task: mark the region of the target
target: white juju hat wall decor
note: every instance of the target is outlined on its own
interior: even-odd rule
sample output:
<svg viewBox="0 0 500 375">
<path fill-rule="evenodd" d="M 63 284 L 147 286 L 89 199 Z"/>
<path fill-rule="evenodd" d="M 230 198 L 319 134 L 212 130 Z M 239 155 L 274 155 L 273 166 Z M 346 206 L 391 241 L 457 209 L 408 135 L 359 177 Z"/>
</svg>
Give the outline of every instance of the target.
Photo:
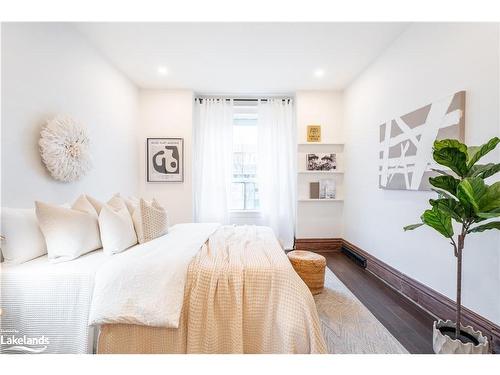
<svg viewBox="0 0 500 375">
<path fill-rule="evenodd" d="M 69 117 L 65 116 L 58 116 L 48 121 L 42 130 L 39 142 L 41 157 L 48 170 L 54 179 L 65 182 L 69 182 L 78 180 L 86 174 L 92 166 L 89 150 L 90 141 L 85 128 Z"/>
</svg>

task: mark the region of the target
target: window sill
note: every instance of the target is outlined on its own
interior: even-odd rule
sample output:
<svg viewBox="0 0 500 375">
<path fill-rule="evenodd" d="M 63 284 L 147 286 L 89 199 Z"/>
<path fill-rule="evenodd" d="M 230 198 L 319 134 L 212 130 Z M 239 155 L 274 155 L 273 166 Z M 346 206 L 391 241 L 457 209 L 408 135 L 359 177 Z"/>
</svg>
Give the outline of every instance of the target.
<svg viewBox="0 0 500 375">
<path fill-rule="evenodd" d="M 232 217 L 232 215 L 253 216 L 260 216 L 260 210 L 230 210 L 229 212 Z"/>
</svg>

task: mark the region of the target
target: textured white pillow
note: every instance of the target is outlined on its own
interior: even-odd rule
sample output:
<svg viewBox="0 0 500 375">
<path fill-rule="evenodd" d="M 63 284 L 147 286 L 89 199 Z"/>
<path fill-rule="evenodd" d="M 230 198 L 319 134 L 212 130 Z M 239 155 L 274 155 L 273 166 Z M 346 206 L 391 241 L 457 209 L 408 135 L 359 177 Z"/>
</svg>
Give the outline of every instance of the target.
<svg viewBox="0 0 500 375">
<path fill-rule="evenodd" d="M 126 205 L 128 210 L 129 210 L 130 215 L 134 215 L 133 214 L 138 207 L 139 209 L 139 199 L 135 197 L 131 197 L 125 198 L 127 197 L 122 197 L 122 198 Z"/>
<path fill-rule="evenodd" d="M 104 252 L 110 254 L 116 254 L 136 244 L 137 244 L 137 238 L 132 218 L 123 200 L 117 195 L 112 198 L 108 203 L 103 205 L 100 211 L 99 218 L 99 224 Z"/>
<path fill-rule="evenodd" d="M 1 241 L 1 250 L 6 263 L 22 263 L 34 259 L 47 253 L 45 240 L 41 231 L 40 231 L 35 211 L 34 209 L 23 209 L 1 208 L 1 227 L 0 232 L 5 239 Z"/>
<path fill-rule="evenodd" d="M 154 199 L 150 202 L 145 201 L 144 199 L 140 199 L 139 206 L 134 212 L 133 215 L 134 226 L 136 231 L 139 243 L 147 242 L 168 233 L 168 217 L 166 209 L 163 207 Z"/>
<path fill-rule="evenodd" d="M 40 228 L 45 238 L 47 246 L 48 257 L 51 262 L 60 262 L 75 259 L 84 254 L 102 247 L 100 238 L 97 214 L 92 205 L 87 201 L 85 196 L 80 196 L 71 208 L 67 208 L 55 205 L 48 204 L 41 202 L 35 202 L 37 216 Z"/>
</svg>

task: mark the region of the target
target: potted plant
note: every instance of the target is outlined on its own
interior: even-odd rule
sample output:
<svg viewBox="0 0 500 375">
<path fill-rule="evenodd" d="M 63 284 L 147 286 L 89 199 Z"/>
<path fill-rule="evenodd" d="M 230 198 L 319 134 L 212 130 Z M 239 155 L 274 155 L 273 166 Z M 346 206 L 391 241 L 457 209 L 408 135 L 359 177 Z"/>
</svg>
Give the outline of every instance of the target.
<svg viewBox="0 0 500 375">
<path fill-rule="evenodd" d="M 464 144 L 454 139 L 438 140 L 434 142 L 433 157 L 437 163 L 448 168 L 447 170 L 432 169 L 440 175 L 428 179 L 430 183 L 439 195 L 437 199 L 429 199 L 431 207 L 421 215 L 421 223 L 405 226 L 404 230 L 412 230 L 424 225 L 431 227 L 449 240 L 452 246 L 457 263 L 456 308 L 456 322 L 440 320 L 434 323 L 433 336 L 433 346 L 435 353 L 489 353 L 489 346 L 487 338 L 478 331 L 469 326 L 465 327 L 461 323 L 461 301 L 462 257 L 466 237 L 470 234 L 474 234 L 493 229 L 500 229 L 500 221 L 490 220 L 500 216 L 500 181 L 494 183 L 490 186 L 486 184 L 485 180 L 500 171 L 500 163 L 477 164 L 482 157 L 494 149 L 500 141 L 496 136 L 480 147 L 468 147 Z M 459 231 L 455 237 L 452 221 L 458 222 Z"/>
</svg>

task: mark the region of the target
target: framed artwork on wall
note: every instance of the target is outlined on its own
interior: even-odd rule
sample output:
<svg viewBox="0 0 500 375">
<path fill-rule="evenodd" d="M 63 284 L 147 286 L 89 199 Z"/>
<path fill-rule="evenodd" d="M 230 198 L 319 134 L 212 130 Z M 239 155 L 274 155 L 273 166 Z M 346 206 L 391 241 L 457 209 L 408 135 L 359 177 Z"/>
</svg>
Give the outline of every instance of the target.
<svg viewBox="0 0 500 375">
<path fill-rule="evenodd" d="M 183 182 L 184 169 L 183 160 L 183 138 L 147 138 L 146 153 L 146 157 L 147 163 L 146 168 L 147 182 Z"/>
<path fill-rule="evenodd" d="M 428 178 L 438 175 L 433 169 L 441 167 L 432 158 L 432 148 L 435 140 L 452 139 L 464 140 L 465 124 L 465 91 L 460 91 L 401 116 L 394 118 L 379 126 L 380 133 L 379 140 L 379 188 L 393 190 L 432 190 Z"/>
</svg>

